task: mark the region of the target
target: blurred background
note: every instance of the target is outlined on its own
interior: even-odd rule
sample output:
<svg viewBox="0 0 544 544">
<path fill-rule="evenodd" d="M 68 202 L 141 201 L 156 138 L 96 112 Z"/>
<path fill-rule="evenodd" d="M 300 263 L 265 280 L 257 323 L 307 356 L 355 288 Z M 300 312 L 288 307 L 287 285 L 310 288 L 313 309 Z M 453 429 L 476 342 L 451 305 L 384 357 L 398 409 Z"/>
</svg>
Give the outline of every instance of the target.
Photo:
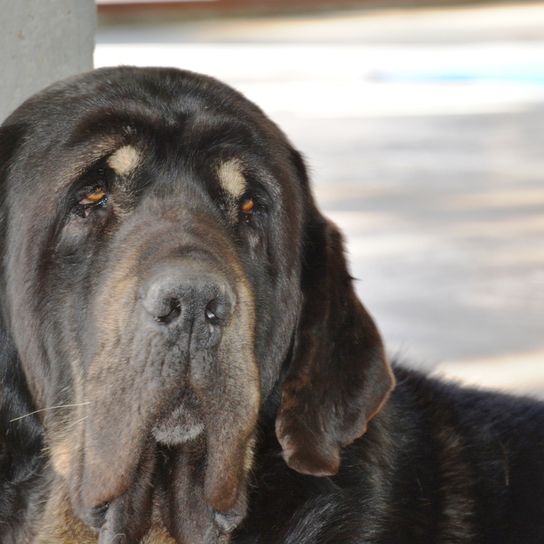
<svg viewBox="0 0 544 544">
<path fill-rule="evenodd" d="M 351 268 L 361 297 L 378 322 L 390 353 L 419 368 L 482 386 L 544 396 L 544 3 L 411 2 L 288 0 L 251 1 L 149 2 L 98 0 L 95 67 L 122 64 L 175 66 L 209 74 L 231 84 L 260 106 L 277 122 L 306 157 L 312 173 L 316 197 L 325 213 L 345 231 Z"/>
</svg>

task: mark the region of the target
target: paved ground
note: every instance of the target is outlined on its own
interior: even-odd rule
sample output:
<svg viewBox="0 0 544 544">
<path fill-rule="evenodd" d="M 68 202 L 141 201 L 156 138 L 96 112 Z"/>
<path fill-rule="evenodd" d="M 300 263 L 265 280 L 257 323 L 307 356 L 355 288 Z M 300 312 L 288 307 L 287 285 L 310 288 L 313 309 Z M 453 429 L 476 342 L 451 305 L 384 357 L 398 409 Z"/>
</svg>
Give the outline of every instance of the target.
<svg viewBox="0 0 544 544">
<path fill-rule="evenodd" d="M 320 205 L 346 231 L 349 254 L 361 297 L 377 320 L 391 351 L 419 366 L 474 383 L 541 394 L 544 389 L 544 105 L 544 4 L 517 4 L 513 7 L 460 9 L 357 12 L 300 17 L 188 22 L 177 20 L 99 26 L 95 64 L 174 65 L 207 73 L 225 80 L 259 103 L 284 129 L 309 160 Z"/>
</svg>

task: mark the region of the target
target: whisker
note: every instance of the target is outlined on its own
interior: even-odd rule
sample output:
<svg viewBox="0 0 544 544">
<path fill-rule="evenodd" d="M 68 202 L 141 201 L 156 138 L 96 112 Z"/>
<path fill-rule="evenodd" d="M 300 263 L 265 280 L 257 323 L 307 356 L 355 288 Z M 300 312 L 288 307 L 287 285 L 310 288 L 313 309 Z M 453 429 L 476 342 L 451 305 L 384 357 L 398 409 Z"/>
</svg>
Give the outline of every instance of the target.
<svg viewBox="0 0 544 544">
<path fill-rule="evenodd" d="M 12 419 L 8 422 L 14 422 L 30 416 L 39 413 L 51 410 L 63 408 L 76 407 L 91 404 L 91 401 L 85 401 L 87 402 L 68 404 L 60 405 L 48 407 L 36 410 L 18 417 Z"/>
<path fill-rule="evenodd" d="M 66 429 L 77 426 L 78 424 L 82 422 L 88 418 L 88 416 L 85 416 L 81 418 L 66 425 L 65 429 Z"/>
</svg>

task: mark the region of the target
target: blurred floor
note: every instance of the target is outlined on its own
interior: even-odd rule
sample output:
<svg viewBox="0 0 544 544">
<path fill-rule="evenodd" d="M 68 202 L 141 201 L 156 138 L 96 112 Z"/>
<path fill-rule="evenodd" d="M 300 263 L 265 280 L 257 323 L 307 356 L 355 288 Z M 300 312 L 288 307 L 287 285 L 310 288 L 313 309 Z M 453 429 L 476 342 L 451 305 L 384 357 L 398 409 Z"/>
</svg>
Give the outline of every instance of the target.
<svg viewBox="0 0 544 544">
<path fill-rule="evenodd" d="M 176 66 L 210 74 L 230 83 L 260 105 L 281 126 L 307 158 L 313 174 L 316 194 L 323 209 L 344 229 L 359 293 L 379 324 L 390 351 L 417 366 L 480 385 L 544 394 L 544 119 L 544 4 L 518 4 L 510 6 L 429 10 L 364 11 L 306 16 L 204 21 L 169 20 L 161 22 L 99 25 L 95 58 L 97 66 L 123 64 Z"/>
</svg>

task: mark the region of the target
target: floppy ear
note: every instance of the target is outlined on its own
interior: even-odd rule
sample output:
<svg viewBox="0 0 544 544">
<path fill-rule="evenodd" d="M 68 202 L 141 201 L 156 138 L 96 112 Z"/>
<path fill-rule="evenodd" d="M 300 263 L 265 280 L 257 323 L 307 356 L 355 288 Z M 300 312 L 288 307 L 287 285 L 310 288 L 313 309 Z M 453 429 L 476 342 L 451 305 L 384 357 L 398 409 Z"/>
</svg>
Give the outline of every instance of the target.
<svg viewBox="0 0 544 544">
<path fill-rule="evenodd" d="M 288 465 L 299 472 L 316 476 L 333 475 L 338 471 L 340 463 L 340 449 L 364 434 L 368 423 L 381 409 L 394 386 L 394 377 L 385 357 L 381 338 L 373 321 L 356 296 L 346 265 L 341 234 L 335 225 L 325 219 L 310 202 L 310 215 L 308 220 L 302 277 L 303 305 L 296 334 L 292 360 L 282 387 L 282 399 L 276 422 L 276 433 Z"/>
<path fill-rule="evenodd" d="M 41 426 L 36 416 L 22 417 L 34 410 L 16 349 L 4 323 L 5 315 L 4 300 L 5 284 L 3 265 L 5 227 L 4 202 L 6 178 L 11 158 L 22 134 L 22 129 L 18 126 L 2 126 L 0 130 L 0 498 L 0 510 L 5 518 L 0 517 L 0 521 L 5 521 L 7 513 L 14 503 L 9 504 L 10 493 L 13 494 L 11 480 L 21 481 L 31 477 L 36 468 L 35 463 L 30 461 L 38 456 L 42 446 Z"/>
<path fill-rule="evenodd" d="M 12 125 L 4 125 L 0 126 L 0 274 L 1 284 L 0 297 L 4 297 L 4 286 L 5 284 L 3 266 L 6 223 L 5 212 L 5 205 L 4 201 L 7 193 L 6 188 L 6 180 L 11 163 L 13 155 L 23 136 L 24 129 L 23 125 L 16 124 Z M 0 298 L 0 306 L 2 301 Z"/>
</svg>

